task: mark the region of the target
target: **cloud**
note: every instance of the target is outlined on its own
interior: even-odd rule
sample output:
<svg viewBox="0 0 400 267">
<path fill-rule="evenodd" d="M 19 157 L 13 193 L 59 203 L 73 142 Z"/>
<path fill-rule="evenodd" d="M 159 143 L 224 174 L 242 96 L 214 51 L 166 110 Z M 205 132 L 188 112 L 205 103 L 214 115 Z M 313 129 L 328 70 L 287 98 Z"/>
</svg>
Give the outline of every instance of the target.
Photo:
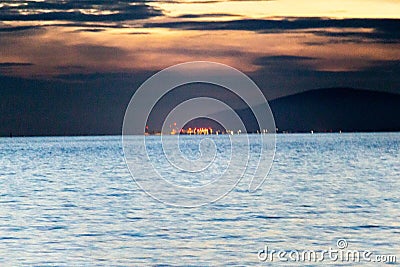
<svg viewBox="0 0 400 267">
<path fill-rule="evenodd" d="M 301 56 L 285 55 L 277 55 L 275 56 L 268 56 L 258 57 L 253 63 L 256 65 L 260 65 L 262 66 L 267 64 L 280 62 L 284 63 L 293 62 L 297 62 L 313 60 L 317 59 L 318 58 Z"/>
<path fill-rule="evenodd" d="M 181 21 L 169 22 L 147 23 L 143 27 L 152 28 L 156 27 L 163 28 L 169 28 L 187 30 L 238 30 L 253 31 L 261 33 L 266 33 L 287 32 L 295 30 L 302 30 L 307 31 L 316 35 L 320 35 L 334 37 L 350 37 L 365 38 L 381 42 L 390 43 L 400 41 L 400 19 L 330 19 L 329 18 L 284 18 L 280 20 L 272 19 L 245 19 L 225 21 Z M 334 29 L 351 30 L 351 32 L 336 32 L 328 31 L 328 29 Z M 372 31 L 366 32 L 365 29 L 371 29 Z M 360 29 L 359 31 L 354 29 Z"/>
<path fill-rule="evenodd" d="M 186 14 L 175 17 L 176 18 L 181 18 L 188 19 L 199 18 L 216 17 L 235 17 L 240 16 L 240 15 L 224 13 L 212 13 L 208 14 Z"/>
<path fill-rule="evenodd" d="M 83 29 L 75 30 L 75 32 L 100 32 L 105 31 L 105 29 L 99 28 L 85 28 Z"/>
<path fill-rule="evenodd" d="M 317 31 L 311 32 L 315 35 L 318 36 L 331 37 L 336 39 L 339 38 L 343 39 L 343 42 L 361 43 L 365 43 L 371 41 L 371 40 L 377 43 L 398 43 L 400 40 L 400 32 L 394 29 L 377 27 L 373 29 L 374 30 L 370 32 L 360 31 L 345 31 L 341 32 L 325 31 Z M 329 43 L 332 43 L 331 40 L 328 40 Z M 400 22 L 399 25 L 400 28 Z"/>
<path fill-rule="evenodd" d="M 0 33 L 4 32 L 5 33 L 16 32 L 30 30 L 39 28 L 41 27 L 35 26 L 18 26 L 14 27 L 0 27 Z"/>
<path fill-rule="evenodd" d="M 0 64 L 0 68 L 16 67 L 25 66 L 30 66 L 35 65 L 31 63 L 19 62 L 3 62 L 1 63 Z"/>
<path fill-rule="evenodd" d="M 73 22 L 71 23 L 60 23 L 41 25 L 17 26 L 0 25 L 0 34 L 11 34 L 13 33 L 18 34 L 22 34 L 25 36 L 30 33 L 34 34 L 39 30 L 45 31 L 49 27 L 72 27 L 74 28 L 79 27 L 83 28 L 74 31 L 76 32 L 98 32 L 105 31 L 106 29 L 125 28 L 129 27 L 118 22 L 114 22 L 105 24 L 93 22 Z"/>
<path fill-rule="evenodd" d="M 144 1 L 137 1 L 132 3 L 131 1 L 96 1 L 78 0 L 76 1 L 71 0 L 63 2 L 57 1 L 48 1 L 44 2 L 28 1 L 17 1 L 21 5 L 16 5 L 15 1 L 10 2 L 5 1 L 0 9 L 0 21 L 61 21 L 84 22 L 109 22 L 144 19 L 156 16 L 162 15 L 161 11 L 144 3 Z M 11 3 L 14 5 L 9 5 Z"/>
<path fill-rule="evenodd" d="M 1 62 L 0 65 L 0 75 L 13 75 L 15 72 L 15 70 L 24 68 L 33 66 L 34 65 L 33 63 L 25 62 Z M 26 69 L 22 69 L 24 70 Z"/>
<path fill-rule="evenodd" d="M 375 61 L 374 61 L 372 66 L 365 68 L 364 72 L 369 74 L 370 75 L 379 75 L 379 74 L 387 76 L 391 78 L 384 81 L 387 83 L 390 81 L 394 81 L 393 80 L 397 82 L 397 90 L 399 94 L 400 92 L 400 76 L 398 75 L 400 72 L 400 60 L 377 60 Z"/>
</svg>

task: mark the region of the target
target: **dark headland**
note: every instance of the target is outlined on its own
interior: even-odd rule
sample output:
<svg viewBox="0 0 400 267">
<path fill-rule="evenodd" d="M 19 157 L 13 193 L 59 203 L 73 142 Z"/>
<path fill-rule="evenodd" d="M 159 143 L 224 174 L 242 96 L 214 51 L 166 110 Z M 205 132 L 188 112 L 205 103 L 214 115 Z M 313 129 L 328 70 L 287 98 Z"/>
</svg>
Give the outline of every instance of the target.
<svg viewBox="0 0 400 267">
<path fill-rule="evenodd" d="M 338 131 L 353 132 L 395 131 L 400 131 L 400 94 L 396 94 L 363 90 L 340 88 L 325 89 L 313 90 L 277 99 L 269 102 L 274 115 L 277 127 L 281 130 L 295 132 L 306 132 L 312 130 L 320 132 Z"/>
</svg>

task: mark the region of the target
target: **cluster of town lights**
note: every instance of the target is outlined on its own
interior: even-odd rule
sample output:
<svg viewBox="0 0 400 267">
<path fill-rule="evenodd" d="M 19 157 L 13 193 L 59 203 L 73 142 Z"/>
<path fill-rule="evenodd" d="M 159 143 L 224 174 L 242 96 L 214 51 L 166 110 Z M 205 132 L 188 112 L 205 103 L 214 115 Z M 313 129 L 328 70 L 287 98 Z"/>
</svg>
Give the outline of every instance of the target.
<svg viewBox="0 0 400 267">
<path fill-rule="evenodd" d="M 237 131 L 229 130 L 222 131 L 220 130 L 215 130 L 211 127 L 196 127 L 192 128 L 190 127 L 186 129 L 185 128 L 179 129 L 176 127 L 176 123 L 173 123 L 175 124 L 169 126 L 169 132 L 165 133 L 164 131 L 163 133 L 155 131 L 149 131 L 149 126 L 146 126 L 145 135 L 159 135 L 163 134 L 176 135 L 180 134 L 185 135 L 210 135 L 229 134 L 227 135 L 242 134 L 242 130 L 235 130 Z M 260 131 L 257 131 L 257 134 L 264 134 L 268 133 L 268 129 L 264 129 Z"/>
</svg>

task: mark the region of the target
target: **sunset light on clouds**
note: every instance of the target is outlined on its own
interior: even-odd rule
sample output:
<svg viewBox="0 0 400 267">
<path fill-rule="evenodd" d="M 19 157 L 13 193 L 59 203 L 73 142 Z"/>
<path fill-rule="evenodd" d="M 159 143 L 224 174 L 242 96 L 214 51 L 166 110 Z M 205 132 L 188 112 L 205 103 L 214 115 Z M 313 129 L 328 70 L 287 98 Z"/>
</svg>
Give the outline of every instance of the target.
<svg viewBox="0 0 400 267">
<path fill-rule="evenodd" d="M 393 91 L 399 77 L 390 74 L 399 70 L 400 50 L 399 44 L 400 12 L 400 1 L 390 0 L 379 1 L 375 0 L 299 1 L 287 0 L 265 1 L 91 1 L 54 1 L 3 1 L 0 5 L 0 44 L 0 72 L 2 77 L 16 77 L 64 82 L 76 82 L 94 75 L 122 73 L 140 73 L 144 77 L 170 65 L 193 60 L 204 60 L 225 63 L 246 72 L 264 87 L 270 98 L 320 86 L 330 86 L 333 81 L 345 84 L 350 80 L 364 78 L 357 87 L 370 87 L 375 90 Z M 286 77 L 289 72 L 295 82 L 288 84 Z M 276 84 L 270 82 L 265 77 L 272 77 Z M 377 86 L 381 81 L 385 81 L 384 86 Z M 311 74 L 313 79 L 307 80 Z"/>
</svg>

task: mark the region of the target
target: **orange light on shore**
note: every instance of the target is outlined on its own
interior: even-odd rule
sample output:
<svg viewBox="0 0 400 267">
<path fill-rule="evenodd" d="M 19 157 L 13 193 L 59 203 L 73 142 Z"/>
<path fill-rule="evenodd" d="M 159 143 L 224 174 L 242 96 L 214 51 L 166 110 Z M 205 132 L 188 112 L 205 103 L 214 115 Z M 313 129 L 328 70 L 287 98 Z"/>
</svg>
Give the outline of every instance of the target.
<svg viewBox="0 0 400 267">
<path fill-rule="evenodd" d="M 199 128 L 195 127 L 194 129 L 190 128 L 186 129 L 181 129 L 180 132 L 181 134 L 192 135 L 206 135 L 213 134 L 213 129 L 211 127 L 205 128 L 203 127 Z"/>
</svg>

